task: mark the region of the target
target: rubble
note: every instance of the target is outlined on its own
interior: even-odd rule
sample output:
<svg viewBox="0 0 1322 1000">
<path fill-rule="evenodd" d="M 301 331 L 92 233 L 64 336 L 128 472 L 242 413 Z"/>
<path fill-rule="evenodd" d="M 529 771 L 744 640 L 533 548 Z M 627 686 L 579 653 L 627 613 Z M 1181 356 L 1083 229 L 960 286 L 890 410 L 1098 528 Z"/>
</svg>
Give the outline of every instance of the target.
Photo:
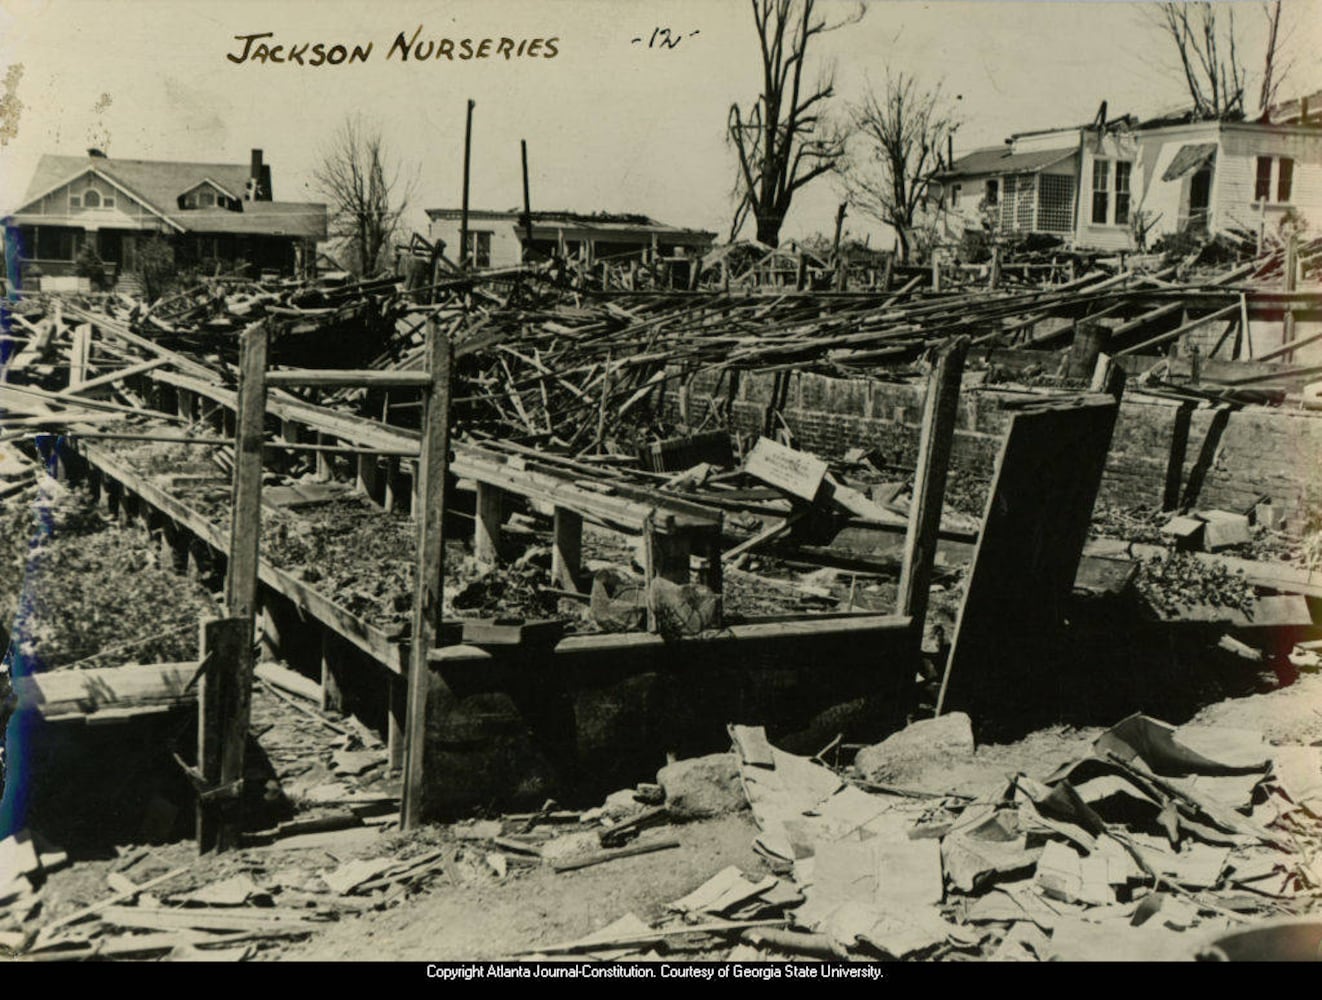
<svg viewBox="0 0 1322 1000">
<path fill-rule="evenodd" d="M 657 782 L 665 793 L 666 811 L 676 820 L 693 820 L 713 817 L 745 808 L 746 804 L 740 785 L 738 763 L 732 754 L 725 753 L 677 761 L 662 768 L 657 774 Z"/>
</svg>

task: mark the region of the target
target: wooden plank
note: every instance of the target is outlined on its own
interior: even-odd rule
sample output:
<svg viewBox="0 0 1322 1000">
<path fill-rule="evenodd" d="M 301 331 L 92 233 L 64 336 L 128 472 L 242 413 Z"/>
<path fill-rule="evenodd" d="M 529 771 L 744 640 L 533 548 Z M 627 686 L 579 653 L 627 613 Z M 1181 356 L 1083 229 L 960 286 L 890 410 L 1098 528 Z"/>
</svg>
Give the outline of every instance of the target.
<svg viewBox="0 0 1322 1000">
<path fill-rule="evenodd" d="M 90 354 L 92 328 L 90 324 L 83 323 L 76 326 L 70 346 L 68 380 L 68 388 L 70 392 L 76 391 L 84 384 L 87 379 L 86 373 Z"/>
<path fill-rule="evenodd" d="M 244 758 L 250 719 L 255 621 L 257 610 L 261 505 L 262 456 L 266 410 L 265 375 L 269 338 L 266 326 L 260 322 L 247 329 L 241 339 L 239 398 L 234 450 L 234 478 L 225 598 L 228 617 L 245 623 L 234 627 L 240 633 L 232 664 L 234 696 L 222 700 L 221 716 L 216 720 L 221 728 L 219 785 L 223 788 L 242 783 L 244 772 Z M 222 809 L 215 846 L 221 850 L 239 847 L 240 820 L 237 809 Z"/>
<path fill-rule="evenodd" d="M 761 436 L 745 461 L 744 471 L 758 479 L 768 483 L 804 500 L 813 501 L 828 470 L 827 463 L 809 454 L 792 449 Z"/>
<path fill-rule="evenodd" d="M 88 716 L 107 709 L 137 708 L 143 706 L 169 706 L 191 704 L 196 698 L 196 693 L 189 685 L 198 668 L 197 661 L 153 664 L 133 664 L 107 668 L 80 670 L 53 670 L 14 678 L 13 687 L 18 709 L 35 709 L 47 720 Z"/>
<path fill-rule="evenodd" d="M 153 370 L 169 362 L 163 358 L 156 358 L 133 365 L 81 382 L 75 388 L 71 382 L 70 394 L 84 394 L 94 389 L 98 389 Z"/>
<path fill-rule="evenodd" d="M 192 929 L 214 931 L 238 931 L 266 936 L 284 936 L 308 933 L 321 924 L 304 916 L 305 911 L 292 908 L 237 909 L 204 907 L 187 907 L 109 906 L 102 912 L 102 919 L 114 926 L 126 928 L 169 931 L 183 929 Z"/>
<path fill-rule="evenodd" d="M 181 866 L 141 883 L 120 891 L 105 899 L 66 914 L 44 925 L 39 932 L 33 948 L 48 941 L 57 929 L 76 923 L 105 909 L 139 894 L 158 887 L 177 877 L 193 870 L 191 866 Z"/>
<path fill-rule="evenodd" d="M 583 519 L 579 514 L 566 508 L 556 507 L 553 514 L 553 540 L 551 576 L 556 585 L 578 593 L 576 577 L 581 568 L 582 536 Z"/>
<path fill-rule="evenodd" d="M 837 617 L 813 616 L 786 621 L 732 625 L 698 636 L 667 640 L 656 634 L 640 632 L 594 635 L 566 636 L 551 650 L 557 657 L 607 653 L 625 656 L 647 650 L 681 649 L 684 643 L 750 643 L 798 638 L 816 638 L 850 636 L 863 640 L 902 635 L 911 628 L 913 620 L 907 615 L 843 614 Z M 434 649 L 429 656 L 432 663 L 485 662 L 495 659 L 499 654 L 470 645 L 463 644 Z"/>
<path fill-rule="evenodd" d="M 924 402 L 913 497 L 911 502 L 897 596 L 897 611 L 912 616 L 921 629 L 925 620 L 955 429 L 964 363 L 969 345 L 968 337 L 957 337 L 945 346 L 930 374 Z"/>
<path fill-rule="evenodd" d="M 1053 642 L 1059 637 L 1063 611 L 1076 577 L 1119 406 L 1115 398 L 1090 396 L 1069 407 L 1051 406 L 1013 413 L 997 464 L 942 683 L 936 711 L 938 715 L 949 706 L 975 708 L 1006 696 L 1027 707 L 1049 675 Z"/>
<path fill-rule="evenodd" d="M 250 644 L 243 630 L 250 624 L 246 618 L 211 619 L 202 623 L 200 643 L 203 667 L 198 686 L 197 770 L 208 787 L 215 788 L 226 784 L 225 751 L 233 720 L 240 712 L 239 670 L 243 647 Z M 233 816 L 235 801 L 223 799 L 208 800 L 199 796 L 197 804 L 197 838 L 200 852 L 237 845 L 237 818 Z"/>
<path fill-rule="evenodd" d="M 430 668 L 429 655 L 442 627 L 444 551 L 443 517 L 449 476 L 450 410 L 453 346 L 450 336 L 439 329 L 434 319 L 427 320 L 427 368 L 432 378 L 426 401 L 424 427 L 419 474 L 421 509 L 415 513 L 419 531 L 416 587 L 407 697 L 407 721 L 401 823 L 404 830 L 415 829 L 422 823 L 425 809 L 425 760 L 427 705 L 432 688 L 445 683 Z"/>
</svg>

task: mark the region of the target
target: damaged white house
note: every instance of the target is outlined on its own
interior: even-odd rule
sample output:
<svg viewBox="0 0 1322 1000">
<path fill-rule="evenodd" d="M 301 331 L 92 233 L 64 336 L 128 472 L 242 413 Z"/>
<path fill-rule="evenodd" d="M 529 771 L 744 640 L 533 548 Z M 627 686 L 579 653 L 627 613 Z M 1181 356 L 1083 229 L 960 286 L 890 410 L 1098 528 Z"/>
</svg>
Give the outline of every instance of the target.
<svg viewBox="0 0 1322 1000">
<path fill-rule="evenodd" d="M 973 150 L 933 177 L 939 197 L 958 229 L 989 223 L 1001 233 L 1060 235 L 1068 245 L 1087 250 L 1132 250 L 1165 234 L 1189 230 L 1200 235 L 1234 228 L 1254 233 L 1276 229 L 1288 215 L 1309 230 L 1322 225 L 1322 116 L 1300 111 L 1274 123 L 1227 121 L 1182 122 L 1167 118 L 1141 123 L 1129 116 L 1109 122 L 1014 134 L 1001 146 Z"/>
</svg>

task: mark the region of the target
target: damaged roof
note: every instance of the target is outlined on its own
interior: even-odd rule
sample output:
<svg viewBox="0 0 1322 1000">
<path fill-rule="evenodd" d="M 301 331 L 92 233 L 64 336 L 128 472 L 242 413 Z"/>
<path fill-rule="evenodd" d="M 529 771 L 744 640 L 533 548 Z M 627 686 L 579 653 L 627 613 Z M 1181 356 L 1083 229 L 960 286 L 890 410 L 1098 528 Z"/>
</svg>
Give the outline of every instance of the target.
<svg viewBox="0 0 1322 1000">
<path fill-rule="evenodd" d="M 1055 165 L 1074 156 L 1079 151 L 1076 144 L 1071 146 L 1021 153 L 1013 153 L 1009 146 L 986 147 L 969 153 L 955 160 L 950 169 L 936 173 L 936 177 L 950 177 L 974 175 L 998 175 L 1036 172 Z"/>
</svg>

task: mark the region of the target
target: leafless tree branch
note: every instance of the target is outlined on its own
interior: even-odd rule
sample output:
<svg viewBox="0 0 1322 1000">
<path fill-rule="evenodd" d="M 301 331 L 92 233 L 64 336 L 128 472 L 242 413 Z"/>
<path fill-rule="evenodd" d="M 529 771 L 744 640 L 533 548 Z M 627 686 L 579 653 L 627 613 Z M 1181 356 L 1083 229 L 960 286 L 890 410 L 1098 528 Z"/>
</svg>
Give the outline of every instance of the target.
<svg viewBox="0 0 1322 1000">
<path fill-rule="evenodd" d="M 388 253 L 416 183 L 416 176 L 404 179 L 402 166 L 393 162 L 386 149 L 380 131 L 355 115 L 347 117 L 330 142 L 313 176 L 317 188 L 330 206 L 329 236 L 344 246 L 348 267 L 358 275 L 371 275 L 387 264 Z"/>
<path fill-rule="evenodd" d="M 730 238 L 735 238 L 747 219 L 753 217 L 758 241 L 778 246 L 779 232 L 796 190 L 834 168 L 845 152 L 845 135 L 825 121 L 820 108 L 834 95 L 832 75 L 827 71 L 812 85 L 805 85 L 804 72 L 810 39 L 860 20 L 864 12 L 862 6 L 842 20 L 833 23 L 815 15 L 817 0 L 750 0 L 754 23 L 758 33 L 763 75 L 762 94 L 758 101 L 745 109 L 732 104 L 727 121 L 727 138 L 736 150 L 739 169 L 735 189 L 737 201 Z"/>
</svg>

